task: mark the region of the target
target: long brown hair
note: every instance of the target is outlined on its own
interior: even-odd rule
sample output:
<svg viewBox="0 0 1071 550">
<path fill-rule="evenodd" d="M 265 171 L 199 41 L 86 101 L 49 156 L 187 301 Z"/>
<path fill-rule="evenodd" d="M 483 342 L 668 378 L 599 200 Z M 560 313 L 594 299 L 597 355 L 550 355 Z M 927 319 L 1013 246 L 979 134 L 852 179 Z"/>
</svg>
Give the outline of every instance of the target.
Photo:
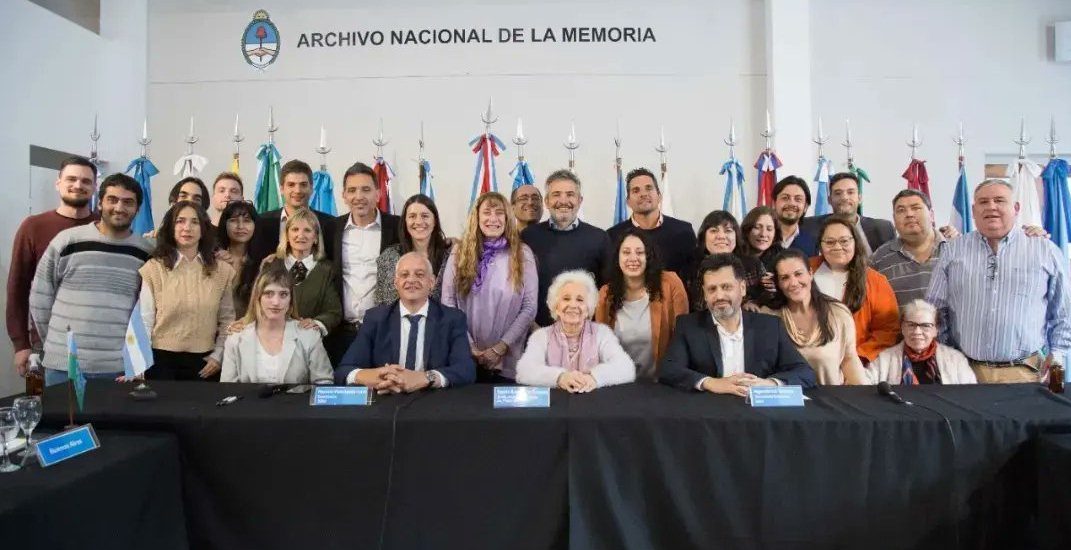
<svg viewBox="0 0 1071 550">
<path fill-rule="evenodd" d="M 200 254 L 203 267 L 203 273 L 207 276 L 211 275 L 216 268 L 215 249 L 215 232 L 213 231 L 204 208 L 191 201 L 178 201 L 168 209 L 163 218 L 157 233 L 157 243 L 151 257 L 158 259 L 169 272 L 175 267 L 178 247 L 175 235 L 175 220 L 180 212 L 187 207 L 193 209 L 197 216 L 200 229 L 200 238 L 198 242 L 198 253 Z"/>
<path fill-rule="evenodd" d="M 811 306 L 816 314 L 820 336 L 817 346 L 822 346 L 833 340 L 834 334 L 831 321 L 832 315 L 832 309 L 838 301 L 822 293 L 812 278 L 810 294 Z M 799 260 L 805 269 L 809 269 L 808 260 L 804 253 L 796 249 L 790 248 L 779 253 L 776 257 L 773 264 L 775 278 L 776 282 L 775 307 L 780 308 L 788 307 L 789 300 L 780 287 L 780 275 L 776 270 L 782 263 L 792 260 Z"/>
<path fill-rule="evenodd" d="M 850 231 L 853 237 L 854 247 L 853 257 L 848 266 L 848 275 L 846 283 L 844 296 L 842 301 L 852 313 L 858 311 L 866 297 L 866 280 L 868 265 L 866 250 L 863 246 L 862 237 L 846 216 L 834 214 L 829 216 L 823 221 L 818 233 L 819 251 L 821 250 L 821 242 L 828 228 L 833 225 L 842 225 Z"/>
<path fill-rule="evenodd" d="M 508 243 L 510 260 L 509 279 L 512 283 L 514 290 L 519 291 L 523 284 L 523 246 L 514 217 L 508 201 L 501 193 L 489 192 L 481 195 L 470 210 L 464 234 L 458 245 L 455 282 L 459 295 L 465 297 L 470 293 L 477 274 L 478 266 L 482 256 L 484 237 L 479 227 L 479 211 L 483 204 L 494 201 L 502 207 L 505 213 L 505 230 L 503 235 Z"/>
</svg>

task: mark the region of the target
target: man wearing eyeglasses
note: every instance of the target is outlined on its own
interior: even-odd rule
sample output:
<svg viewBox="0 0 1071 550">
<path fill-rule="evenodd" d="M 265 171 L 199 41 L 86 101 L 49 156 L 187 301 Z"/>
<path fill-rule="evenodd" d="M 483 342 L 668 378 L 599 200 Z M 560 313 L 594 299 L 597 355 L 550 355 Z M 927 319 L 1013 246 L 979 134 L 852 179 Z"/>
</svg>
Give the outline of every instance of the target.
<svg viewBox="0 0 1071 550">
<path fill-rule="evenodd" d="M 979 383 L 1020 383 L 1041 381 L 1046 359 L 1061 366 L 1071 343 L 1071 298 L 1068 294 L 1068 259 L 1049 239 L 1031 238 L 1015 224 L 1020 206 L 1014 199 L 1012 187 L 1003 180 L 987 179 L 975 188 L 972 212 L 977 230 L 948 243 L 933 272 L 926 299 L 936 306 L 940 317 L 940 340 L 959 349 L 966 355 Z"/>
<path fill-rule="evenodd" d="M 538 188 L 533 185 L 527 184 L 519 187 L 513 190 L 511 196 L 511 203 L 514 215 L 518 223 L 518 231 L 522 231 L 530 225 L 539 223 L 542 218 L 543 212 L 543 198 Z"/>
</svg>

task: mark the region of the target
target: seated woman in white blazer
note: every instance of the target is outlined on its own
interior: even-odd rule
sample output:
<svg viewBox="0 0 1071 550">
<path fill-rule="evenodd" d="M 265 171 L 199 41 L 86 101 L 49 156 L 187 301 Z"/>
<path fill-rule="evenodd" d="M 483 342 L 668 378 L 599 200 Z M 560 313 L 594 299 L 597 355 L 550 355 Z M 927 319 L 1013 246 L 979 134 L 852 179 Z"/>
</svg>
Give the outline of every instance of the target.
<svg viewBox="0 0 1071 550">
<path fill-rule="evenodd" d="M 937 313 L 935 307 L 924 300 L 916 299 L 904 306 L 901 318 L 901 329 L 903 341 L 881 352 L 867 370 L 874 384 L 885 380 L 890 384 L 912 385 L 919 384 L 977 384 L 976 377 L 965 356 L 957 350 L 937 342 L 938 327 Z"/>
<path fill-rule="evenodd" d="M 575 270 L 560 273 L 549 287 L 547 302 L 554 324 L 537 330 L 530 336 L 525 350 L 516 367 L 516 381 L 524 385 L 556 387 L 572 393 L 588 392 L 600 387 L 633 382 L 636 375 L 634 362 L 622 347 L 612 329 L 607 326 L 591 320 L 598 300 L 598 291 L 593 277 L 587 271 Z"/>
<path fill-rule="evenodd" d="M 333 382 L 333 370 L 321 341 L 320 332 L 315 328 L 304 329 L 299 326 L 292 294 L 293 286 L 290 276 L 279 261 L 265 267 L 255 281 L 246 316 L 240 321 L 246 325 L 241 331 L 227 336 L 224 346 L 221 382 L 265 383 L 276 384 L 329 384 Z"/>
</svg>

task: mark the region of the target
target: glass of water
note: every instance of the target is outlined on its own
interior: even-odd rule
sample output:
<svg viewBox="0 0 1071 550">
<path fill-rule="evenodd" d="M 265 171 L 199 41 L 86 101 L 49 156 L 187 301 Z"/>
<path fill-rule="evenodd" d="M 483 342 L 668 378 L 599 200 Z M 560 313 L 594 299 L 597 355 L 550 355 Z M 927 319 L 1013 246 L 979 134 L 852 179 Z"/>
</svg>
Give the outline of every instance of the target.
<svg viewBox="0 0 1071 550">
<path fill-rule="evenodd" d="M 14 409 L 10 407 L 4 407 L 0 409 L 0 451 L 2 451 L 2 462 L 0 462 L 0 473 L 12 472 L 20 469 L 20 466 L 15 464 L 10 461 L 7 450 L 9 444 L 18 436 L 19 430 L 19 425 L 14 413 Z"/>
<path fill-rule="evenodd" d="M 26 455 L 34 453 L 33 447 L 36 443 L 32 440 L 32 432 L 40 421 L 42 416 L 42 404 L 40 396 L 26 396 L 15 399 L 13 405 L 15 415 L 19 426 L 26 436 Z"/>
</svg>

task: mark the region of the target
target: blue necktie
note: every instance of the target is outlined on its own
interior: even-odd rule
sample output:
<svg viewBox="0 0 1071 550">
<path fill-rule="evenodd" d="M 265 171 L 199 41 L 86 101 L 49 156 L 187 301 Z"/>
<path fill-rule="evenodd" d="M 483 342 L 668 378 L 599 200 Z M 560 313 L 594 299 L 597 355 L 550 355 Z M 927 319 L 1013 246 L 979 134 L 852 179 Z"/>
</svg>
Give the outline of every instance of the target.
<svg viewBox="0 0 1071 550">
<path fill-rule="evenodd" d="M 409 370 L 415 370 L 417 355 L 417 342 L 419 330 L 419 325 L 422 315 L 416 314 L 406 315 L 410 323 L 410 326 L 408 338 L 405 365 L 405 368 Z"/>
</svg>

